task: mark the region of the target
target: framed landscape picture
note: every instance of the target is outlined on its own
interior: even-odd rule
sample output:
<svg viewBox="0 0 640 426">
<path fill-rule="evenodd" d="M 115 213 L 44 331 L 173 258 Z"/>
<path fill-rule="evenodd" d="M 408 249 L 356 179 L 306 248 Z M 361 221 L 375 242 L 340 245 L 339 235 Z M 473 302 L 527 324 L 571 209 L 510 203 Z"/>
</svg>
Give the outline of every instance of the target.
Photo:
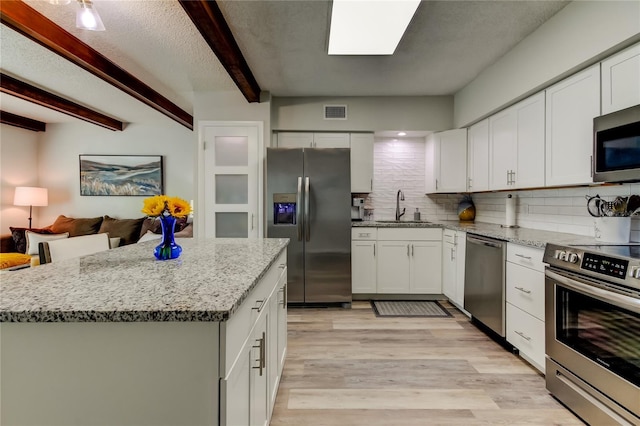
<svg viewBox="0 0 640 426">
<path fill-rule="evenodd" d="M 80 155 L 80 195 L 85 196 L 146 196 L 159 195 L 163 193 L 163 161 L 162 156 L 122 155 Z"/>
</svg>

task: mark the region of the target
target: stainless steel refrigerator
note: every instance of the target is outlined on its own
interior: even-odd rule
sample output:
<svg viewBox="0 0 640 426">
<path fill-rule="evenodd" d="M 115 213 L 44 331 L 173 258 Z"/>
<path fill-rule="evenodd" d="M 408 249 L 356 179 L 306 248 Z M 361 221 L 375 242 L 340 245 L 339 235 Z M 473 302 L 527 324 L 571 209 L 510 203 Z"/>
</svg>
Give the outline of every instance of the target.
<svg viewBox="0 0 640 426">
<path fill-rule="evenodd" d="M 351 242 L 350 149 L 306 149 L 268 148 L 266 169 L 267 175 L 267 236 L 271 238 L 289 238 L 288 255 L 288 302 L 294 304 L 330 304 L 335 303 L 350 304 L 352 299 L 351 286 Z"/>
</svg>

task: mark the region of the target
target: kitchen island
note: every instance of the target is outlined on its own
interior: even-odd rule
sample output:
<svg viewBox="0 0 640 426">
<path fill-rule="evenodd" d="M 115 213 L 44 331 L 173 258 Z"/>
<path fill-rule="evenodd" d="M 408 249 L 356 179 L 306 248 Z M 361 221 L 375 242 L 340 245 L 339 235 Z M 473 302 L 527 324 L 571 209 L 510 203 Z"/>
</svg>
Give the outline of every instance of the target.
<svg viewBox="0 0 640 426">
<path fill-rule="evenodd" d="M 156 261 L 153 255 L 154 242 L 133 245 L 2 275 L 0 283 L 0 358 L 1 424 L 88 425 L 92 424 L 145 425 L 240 425 L 268 419 L 276 393 L 286 349 L 286 239 L 185 239 L 177 241 L 183 246 L 182 257 L 167 261 Z"/>
</svg>

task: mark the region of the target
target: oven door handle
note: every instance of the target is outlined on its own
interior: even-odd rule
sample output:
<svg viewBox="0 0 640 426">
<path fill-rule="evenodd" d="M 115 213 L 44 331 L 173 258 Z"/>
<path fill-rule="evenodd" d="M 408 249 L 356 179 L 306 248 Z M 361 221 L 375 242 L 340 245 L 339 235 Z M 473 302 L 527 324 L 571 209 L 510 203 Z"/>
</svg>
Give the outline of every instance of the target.
<svg viewBox="0 0 640 426">
<path fill-rule="evenodd" d="M 545 275 L 562 286 L 593 297 L 597 299 L 614 305 L 631 311 L 636 313 L 640 313 L 640 299 L 638 299 L 602 289 L 597 287 L 586 284 L 564 276 L 549 270 L 546 270 Z"/>
</svg>

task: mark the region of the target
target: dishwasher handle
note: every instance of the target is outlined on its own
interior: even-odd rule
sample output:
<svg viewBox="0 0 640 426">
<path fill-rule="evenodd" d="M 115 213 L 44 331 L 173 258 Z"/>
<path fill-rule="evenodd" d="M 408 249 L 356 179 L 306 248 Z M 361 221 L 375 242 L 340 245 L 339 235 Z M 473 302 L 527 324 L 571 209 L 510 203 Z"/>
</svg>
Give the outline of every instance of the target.
<svg viewBox="0 0 640 426">
<path fill-rule="evenodd" d="M 492 240 L 483 239 L 474 237 L 467 235 L 467 243 L 477 244 L 478 245 L 482 245 L 494 248 L 500 249 L 503 247 L 503 243 Z"/>
</svg>

